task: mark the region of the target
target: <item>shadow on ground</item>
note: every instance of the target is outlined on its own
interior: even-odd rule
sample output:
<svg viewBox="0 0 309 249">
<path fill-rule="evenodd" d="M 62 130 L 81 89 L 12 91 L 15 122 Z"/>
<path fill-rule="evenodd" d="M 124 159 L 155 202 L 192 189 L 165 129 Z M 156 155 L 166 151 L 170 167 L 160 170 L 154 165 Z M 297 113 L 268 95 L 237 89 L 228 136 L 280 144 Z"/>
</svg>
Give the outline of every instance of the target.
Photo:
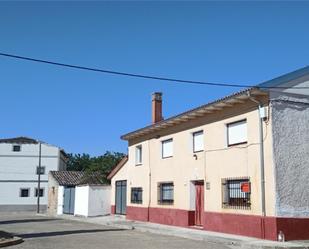
<svg viewBox="0 0 309 249">
<path fill-rule="evenodd" d="M 21 219 L 19 220 L 10 220 L 0 221 L 0 225 L 20 223 L 26 223 L 39 222 L 43 222 L 50 221 L 61 220 L 59 219 Z"/>
<path fill-rule="evenodd" d="M 127 229 L 93 229 L 89 230 L 72 230 L 64 231 L 46 232 L 35 233 L 23 234 L 14 234 L 24 239 L 34 238 L 47 237 L 59 236 L 75 234 L 95 233 L 102 232 L 110 232 L 123 231 Z"/>
</svg>

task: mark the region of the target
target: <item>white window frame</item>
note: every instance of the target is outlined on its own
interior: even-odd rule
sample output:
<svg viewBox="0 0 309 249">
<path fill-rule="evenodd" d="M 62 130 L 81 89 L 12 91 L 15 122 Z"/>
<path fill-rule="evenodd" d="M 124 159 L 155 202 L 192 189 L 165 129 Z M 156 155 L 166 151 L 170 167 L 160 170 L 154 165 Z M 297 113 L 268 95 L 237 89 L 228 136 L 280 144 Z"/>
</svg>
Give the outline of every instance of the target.
<svg viewBox="0 0 309 249">
<path fill-rule="evenodd" d="M 161 141 L 161 153 L 162 159 L 173 157 L 173 138 L 169 138 L 171 139 L 168 139 Z M 164 147 L 165 143 L 166 145 L 167 143 L 171 143 L 170 153 L 166 155 Z"/>
<path fill-rule="evenodd" d="M 237 145 L 244 144 L 248 142 L 247 122 L 247 119 L 243 119 L 233 122 L 229 123 L 226 125 L 227 135 L 227 145 L 228 147 Z M 237 141 L 232 141 L 231 143 L 230 131 L 231 133 L 231 126 L 242 125 L 240 124 L 245 124 L 245 134 L 244 134 L 238 139 L 235 140 Z"/>
<path fill-rule="evenodd" d="M 135 147 L 135 165 L 141 165 L 143 160 L 143 152 L 142 145 L 139 145 Z"/>
<path fill-rule="evenodd" d="M 204 151 L 204 131 L 202 130 L 198 130 L 200 131 L 193 132 L 192 135 L 192 140 L 193 152 L 195 153 L 199 152 Z M 199 149 L 198 147 L 196 150 L 196 138 L 199 134 L 201 137 L 200 139 L 202 139 L 201 142 L 202 143 Z"/>
</svg>

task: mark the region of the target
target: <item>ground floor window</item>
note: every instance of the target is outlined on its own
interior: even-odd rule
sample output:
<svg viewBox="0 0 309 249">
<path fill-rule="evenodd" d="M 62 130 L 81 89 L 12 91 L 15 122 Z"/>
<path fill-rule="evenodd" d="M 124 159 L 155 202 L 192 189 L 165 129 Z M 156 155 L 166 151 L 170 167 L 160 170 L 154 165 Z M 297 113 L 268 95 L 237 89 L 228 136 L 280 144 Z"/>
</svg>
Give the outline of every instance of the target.
<svg viewBox="0 0 309 249">
<path fill-rule="evenodd" d="M 140 204 L 142 204 L 142 188 L 140 187 L 134 187 L 132 188 L 131 189 L 131 203 Z"/>
<path fill-rule="evenodd" d="M 41 187 L 39 193 L 40 197 L 43 197 L 44 195 L 44 189 L 42 188 Z M 35 197 L 39 196 L 38 195 L 38 188 L 35 188 Z"/>
<path fill-rule="evenodd" d="M 30 189 L 28 188 L 21 188 L 20 191 L 20 197 L 29 197 Z"/>
<path fill-rule="evenodd" d="M 222 204 L 223 208 L 244 209 L 250 209 L 251 207 L 251 186 L 250 179 L 247 177 L 240 177 L 238 178 L 228 178 L 222 179 Z"/>
<path fill-rule="evenodd" d="M 167 182 L 163 183 L 158 183 L 158 203 L 161 204 L 173 204 L 174 200 L 174 186 L 173 182 Z"/>
</svg>

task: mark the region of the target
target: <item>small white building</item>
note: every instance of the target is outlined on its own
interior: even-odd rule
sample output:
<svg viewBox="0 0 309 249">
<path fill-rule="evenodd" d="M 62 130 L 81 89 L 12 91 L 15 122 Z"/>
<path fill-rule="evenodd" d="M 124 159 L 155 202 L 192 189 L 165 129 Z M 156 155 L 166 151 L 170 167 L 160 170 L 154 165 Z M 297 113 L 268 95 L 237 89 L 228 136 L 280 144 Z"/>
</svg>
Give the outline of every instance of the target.
<svg viewBox="0 0 309 249">
<path fill-rule="evenodd" d="M 72 214 L 72 215 L 89 217 L 90 216 L 98 216 L 110 214 L 111 186 L 109 185 L 101 184 L 100 174 L 87 174 L 86 172 L 76 171 L 52 171 L 49 173 L 48 202 L 48 214 L 51 215 Z"/>
<path fill-rule="evenodd" d="M 110 214 L 111 185 L 95 185 L 87 184 L 85 185 L 81 185 L 76 187 L 75 192 L 75 206 L 74 215 L 77 216 L 91 217 L 92 216 L 100 216 Z"/>
<path fill-rule="evenodd" d="M 29 211 L 36 210 L 37 200 L 37 195 L 40 194 L 40 206 L 42 210 L 46 209 L 47 203 L 47 194 L 48 172 L 52 170 L 66 170 L 66 153 L 60 148 L 31 138 L 23 137 L 15 137 L 17 138 L 4 139 L 0 139 L 0 211 Z M 41 145 L 41 179 L 40 189 L 38 192 L 38 179 L 39 153 L 40 143 Z"/>
</svg>

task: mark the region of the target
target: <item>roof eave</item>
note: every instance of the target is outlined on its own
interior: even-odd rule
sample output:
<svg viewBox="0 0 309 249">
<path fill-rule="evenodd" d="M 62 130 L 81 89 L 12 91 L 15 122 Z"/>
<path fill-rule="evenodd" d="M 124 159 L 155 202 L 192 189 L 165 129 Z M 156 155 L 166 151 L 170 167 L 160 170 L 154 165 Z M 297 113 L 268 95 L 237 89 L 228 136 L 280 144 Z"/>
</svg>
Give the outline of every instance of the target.
<svg viewBox="0 0 309 249">
<path fill-rule="evenodd" d="M 143 136 L 169 127 L 173 126 L 208 115 L 209 114 L 220 111 L 228 107 L 232 107 L 236 104 L 240 103 L 244 103 L 250 97 L 249 92 L 251 96 L 267 95 L 268 93 L 267 91 L 261 90 L 257 87 L 253 88 L 250 88 L 234 94 L 228 96 L 188 111 L 180 114 L 146 127 L 137 130 L 126 134 L 120 137 L 124 140 L 128 140 Z"/>
</svg>

